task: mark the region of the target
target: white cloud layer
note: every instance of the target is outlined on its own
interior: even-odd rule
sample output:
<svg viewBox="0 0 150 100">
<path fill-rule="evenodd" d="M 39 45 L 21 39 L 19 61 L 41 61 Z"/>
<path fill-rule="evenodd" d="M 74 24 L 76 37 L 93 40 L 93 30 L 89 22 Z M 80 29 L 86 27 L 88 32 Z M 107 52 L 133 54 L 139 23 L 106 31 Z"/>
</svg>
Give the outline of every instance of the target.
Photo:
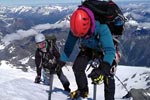
<svg viewBox="0 0 150 100">
<path fill-rule="evenodd" d="M 8 34 L 5 36 L 4 37 L 1 41 L 4 42 L 5 45 L 9 45 L 12 41 L 16 40 L 20 40 L 27 37 L 32 36 L 36 34 L 38 34 L 38 32 L 32 29 L 28 29 L 30 30 L 25 31 L 27 30 L 18 30 L 16 33 Z"/>
</svg>

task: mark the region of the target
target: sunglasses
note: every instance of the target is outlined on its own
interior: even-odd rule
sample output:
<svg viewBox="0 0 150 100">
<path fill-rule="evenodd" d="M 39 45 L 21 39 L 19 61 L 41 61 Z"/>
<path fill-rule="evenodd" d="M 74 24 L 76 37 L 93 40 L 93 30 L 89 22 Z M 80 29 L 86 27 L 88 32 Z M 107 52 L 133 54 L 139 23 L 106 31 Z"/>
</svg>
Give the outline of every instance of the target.
<svg viewBox="0 0 150 100">
<path fill-rule="evenodd" d="M 36 44 L 37 46 L 37 48 L 42 49 L 46 47 L 46 42 L 44 41 L 42 42 L 40 42 Z"/>
</svg>

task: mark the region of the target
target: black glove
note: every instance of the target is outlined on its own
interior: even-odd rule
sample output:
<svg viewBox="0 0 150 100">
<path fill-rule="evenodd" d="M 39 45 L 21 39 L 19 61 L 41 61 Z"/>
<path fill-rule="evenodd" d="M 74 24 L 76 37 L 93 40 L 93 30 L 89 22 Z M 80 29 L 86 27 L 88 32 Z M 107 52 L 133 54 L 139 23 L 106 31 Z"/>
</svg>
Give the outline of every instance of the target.
<svg viewBox="0 0 150 100">
<path fill-rule="evenodd" d="M 57 72 L 61 71 L 62 68 L 66 63 L 60 60 L 58 60 L 57 63 L 55 70 Z"/>
<path fill-rule="evenodd" d="M 99 84 L 103 82 L 104 78 L 105 75 L 106 77 L 110 74 L 110 70 L 111 68 L 109 64 L 105 62 L 101 62 L 98 68 L 94 68 L 88 76 L 88 77 L 92 79 L 92 83 L 95 84 Z"/>
<path fill-rule="evenodd" d="M 92 83 L 93 84 L 99 84 L 103 82 L 104 77 L 104 73 L 98 68 L 94 68 L 88 76 L 90 79 L 91 77 Z"/>
<path fill-rule="evenodd" d="M 41 77 L 40 76 L 36 76 L 34 83 L 40 83 L 41 79 Z"/>
</svg>

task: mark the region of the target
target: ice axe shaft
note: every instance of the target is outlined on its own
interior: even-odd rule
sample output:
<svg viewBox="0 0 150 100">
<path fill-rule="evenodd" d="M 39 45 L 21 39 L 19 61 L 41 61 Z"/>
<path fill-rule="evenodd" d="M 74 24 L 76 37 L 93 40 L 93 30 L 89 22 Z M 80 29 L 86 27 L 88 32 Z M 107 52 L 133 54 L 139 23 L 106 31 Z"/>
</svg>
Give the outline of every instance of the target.
<svg viewBox="0 0 150 100">
<path fill-rule="evenodd" d="M 48 100 L 52 100 L 51 97 L 52 93 L 53 83 L 54 74 L 50 74 L 50 80 L 49 93 Z"/>
<path fill-rule="evenodd" d="M 93 100 L 96 100 L 96 98 L 97 86 L 96 84 L 93 84 Z"/>
</svg>

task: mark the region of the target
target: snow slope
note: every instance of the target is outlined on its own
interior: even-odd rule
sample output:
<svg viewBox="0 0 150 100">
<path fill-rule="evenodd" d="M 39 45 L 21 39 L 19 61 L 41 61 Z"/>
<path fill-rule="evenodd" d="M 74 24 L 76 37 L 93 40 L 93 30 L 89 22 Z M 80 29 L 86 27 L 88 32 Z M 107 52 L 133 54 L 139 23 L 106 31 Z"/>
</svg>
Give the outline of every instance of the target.
<svg viewBox="0 0 150 100">
<path fill-rule="evenodd" d="M 5 61 L 1 61 L 0 70 L 0 100 L 48 100 L 48 93 L 49 87 L 41 84 L 36 84 L 33 82 L 36 75 L 35 71 L 30 70 L 29 72 L 23 72 L 19 69 L 15 69 L 12 65 Z M 126 84 L 128 89 L 130 90 L 132 88 L 146 88 L 148 87 L 147 83 L 150 82 L 150 79 L 146 79 L 150 77 L 150 69 L 142 67 L 136 67 L 122 66 L 118 66 L 118 70 L 116 75 L 122 80 L 124 84 Z M 67 93 L 64 92 L 61 84 L 56 75 L 54 79 L 54 84 L 52 96 L 52 100 L 65 100 L 67 97 Z M 70 66 L 66 67 L 68 68 L 63 67 L 64 72 L 68 78 L 71 84 L 71 90 L 75 90 L 76 88 L 76 84 L 74 78 L 74 76 L 72 70 Z M 120 98 L 126 94 L 126 92 L 125 90 L 116 78 L 116 94 L 115 96 L 116 100 L 123 100 Z M 104 100 L 103 83 L 102 85 L 98 85 L 97 90 L 97 100 Z M 90 92 L 88 100 L 92 100 L 93 94 L 93 85 L 90 84 L 91 80 L 89 78 L 89 88 Z M 87 72 L 87 73 L 88 74 L 90 71 Z"/>
</svg>

